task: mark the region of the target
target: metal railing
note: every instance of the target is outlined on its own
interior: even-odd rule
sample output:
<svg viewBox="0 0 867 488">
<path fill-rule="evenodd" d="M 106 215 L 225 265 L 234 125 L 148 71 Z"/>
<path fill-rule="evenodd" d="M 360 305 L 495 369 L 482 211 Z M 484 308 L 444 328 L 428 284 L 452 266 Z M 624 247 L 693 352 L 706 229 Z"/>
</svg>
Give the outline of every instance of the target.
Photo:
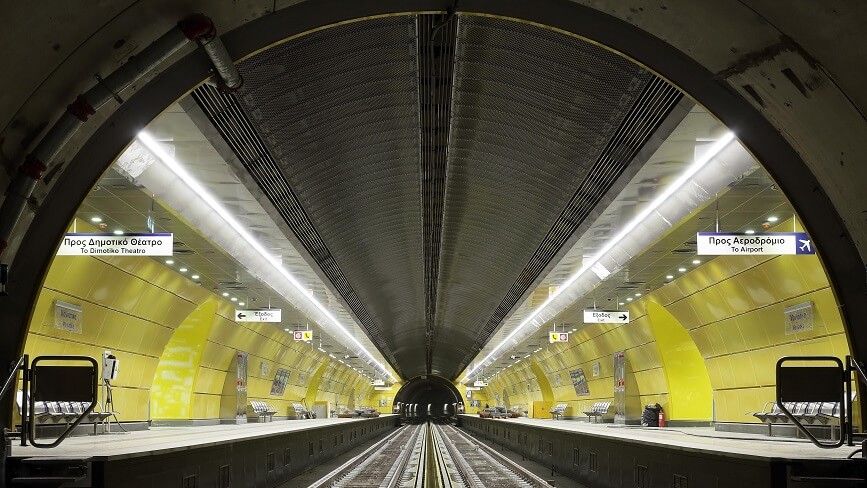
<svg viewBox="0 0 867 488">
<path fill-rule="evenodd" d="M 25 354 L 17 361 L 11 370 L 0 391 L 0 402 L 4 401 L 5 395 L 10 391 L 14 390 L 10 387 L 16 382 L 19 371 L 23 371 L 22 387 L 25 392 L 28 390 L 29 378 L 29 355 Z M 28 419 L 25 403 L 22 398 L 22 423 L 20 435 L 21 441 L 21 446 L 26 446 L 27 439 L 26 432 L 28 432 L 27 427 Z M 5 445 L 5 438 L 1 439 Z M 3 436 L 7 435 L 4 431 Z"/>
</svg>

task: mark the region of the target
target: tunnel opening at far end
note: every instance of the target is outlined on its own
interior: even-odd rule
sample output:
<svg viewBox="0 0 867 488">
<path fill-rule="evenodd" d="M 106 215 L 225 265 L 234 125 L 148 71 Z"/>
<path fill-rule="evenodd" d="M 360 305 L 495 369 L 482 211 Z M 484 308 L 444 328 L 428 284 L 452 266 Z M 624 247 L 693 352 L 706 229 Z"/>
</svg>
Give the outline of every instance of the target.
<svg viewBox="0 0 867 488">
<path fill-rule="evenodd" d="M 463 401 L 460 393 L 453 383 L 442 377 L 434 375 L 421 375 L 410 380 L 402 385 L 394 399 L 394 410 L 408 419 L 427 420 L 447 419 L 455 414 L 459 404 L 462 406 Z"/>
</svg>

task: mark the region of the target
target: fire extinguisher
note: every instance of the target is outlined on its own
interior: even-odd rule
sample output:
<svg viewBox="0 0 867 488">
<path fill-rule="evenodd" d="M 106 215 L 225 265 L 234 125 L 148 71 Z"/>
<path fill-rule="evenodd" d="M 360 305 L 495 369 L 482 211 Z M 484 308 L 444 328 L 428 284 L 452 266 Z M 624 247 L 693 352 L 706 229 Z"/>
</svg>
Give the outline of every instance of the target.
<svg viewBox="0 0 867 488">
<path fill-rule="evenodd" d="M 661 407 L 658 414 L 658 427 L 665 427 L 665 420 L 664 411 Z"/>
</svg>

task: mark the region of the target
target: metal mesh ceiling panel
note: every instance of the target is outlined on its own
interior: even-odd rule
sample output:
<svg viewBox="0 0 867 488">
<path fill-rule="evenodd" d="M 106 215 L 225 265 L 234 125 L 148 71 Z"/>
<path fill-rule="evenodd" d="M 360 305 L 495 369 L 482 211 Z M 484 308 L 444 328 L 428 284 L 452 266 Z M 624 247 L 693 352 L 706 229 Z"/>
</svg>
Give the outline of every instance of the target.
<svg viewBox="0 0 867 488">
<path fill-rule="evenodd" d="M 442 255 L 437 326 L 450 329 L 446 339 L 436 345 L 433 371 L 453 378 L 478 351 L 571 234 L 632 159 L 631 153 L 599 159 L 632 112 L 645 110 L 638 101 L 654 77 L 631 62 L 602 49 L 569 36 L 525 24 L 493 18 L 462 16 L 459 22 Z M 653 115 L 666 115 L 666 109 Z"/>
<path fill-rule="evenodd" d="M 460 15 L 431 35 L 445 17 L 424 15 L 372 19 L 333 27 L 280 44 L 239 64 L 246 82 L 243 92 L 228 96 L 203 87 L 194 95 L 263 190 L 397 372 L 407 379 L 427 372 L 453 378 L 476 353 L 616 179 L 679 96 L 671 87 L 628 61 L 579 39 L 530 25 L 499 19 Z"/>
<path fill-rule="evenodd" d="M 399 365 L 413 363 L 423 336 L 423 274 L 418 153 L 417 71 L 414 17 L 391 17 L 337 26 L 287 42 L 243 62 L 239 67 L 245 79 L 245 88 L 238 99 L 276 160 L 278 165 L 334 261 L 317 264 L 334 266 L 328 277 L 341 274 L 347 285 L 334 284 L 368 331 L 383 344 L 386 356 Z"/>
</svg>

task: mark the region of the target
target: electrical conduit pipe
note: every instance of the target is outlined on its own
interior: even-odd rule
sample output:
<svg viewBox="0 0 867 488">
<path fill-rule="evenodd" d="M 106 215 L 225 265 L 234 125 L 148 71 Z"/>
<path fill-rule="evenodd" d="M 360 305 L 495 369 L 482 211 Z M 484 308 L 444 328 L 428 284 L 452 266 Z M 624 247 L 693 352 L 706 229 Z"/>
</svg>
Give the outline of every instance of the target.
<svg viewBox="0 0 867 488">
<path fill-rule="evenodd" d="M 178 22 L 176 27 L 167 32 L 104 79 L 98 79 L 98 83 L 85 93 L 78 96 L 45 135 L 20 166 L 18 173 L 8 187 L 0 212 L 0 257 L 8 245 L 8 240 L 22 214 L 26 204 L 42 175 L 78 128 L 111 99 L 124 103 L 118 94 L 145 74 L 159 65 L 189 42 L 195 41 L 209 57 L 217 75 L 219 85 L 224 89 L 235 91 L 241 88 L 243 81 L 217 33 L 213 21 L 205 15 L 194 14 Z"/>
</svg>

